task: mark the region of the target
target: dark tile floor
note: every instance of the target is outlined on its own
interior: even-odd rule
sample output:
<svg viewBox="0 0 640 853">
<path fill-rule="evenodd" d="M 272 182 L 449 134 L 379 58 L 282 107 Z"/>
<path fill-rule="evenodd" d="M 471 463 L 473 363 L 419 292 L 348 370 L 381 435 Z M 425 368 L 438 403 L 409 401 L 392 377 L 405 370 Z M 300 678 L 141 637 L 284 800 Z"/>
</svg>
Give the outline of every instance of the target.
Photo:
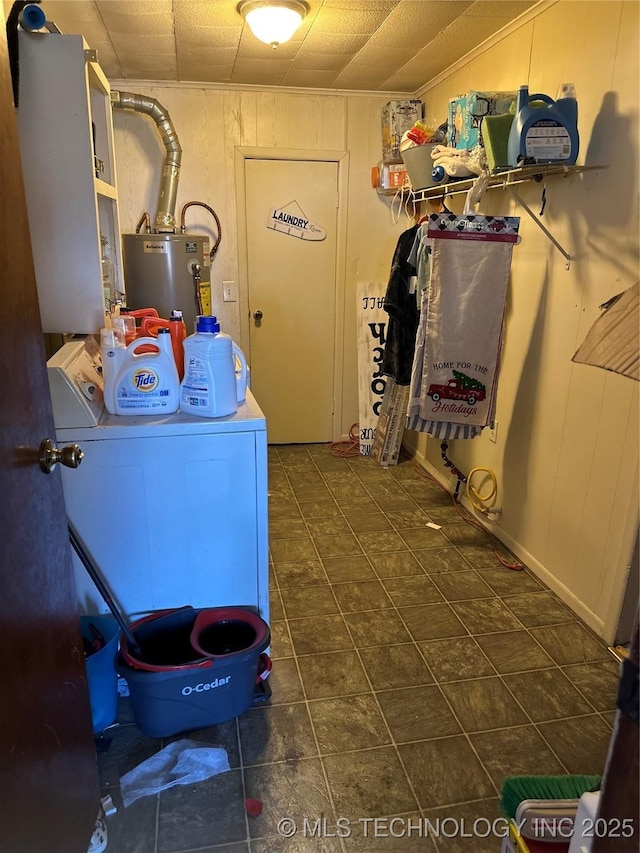
<svg viewBox="0 0 640 853">
<path fill-rule="evenodd" d="M 109 851 L 116 853 L 282 853 L 384 851 L 440 853 L 495 853 L 502 841 L 487 829 L 498 815 L 498 796 L 503 778 L 508 775 L 602 773 L 615 714 L 618 665 L 605 646 L 532 573 L 511 571 L 499 564 L 485 535 L 462 522 L 449 498 L 436 486 L 417 475 L 408 460 L 386 471 L 367 458 L 342 459 L 331 456 L 326 445 L 271 447 L 269 460 L 272 654 L 272 700 L 223 725 L 188 734 L 193 740 L 226 748 L 232 770 L 195 785 L 178 786 L 122 809 L 119 777 L 166 744 L 140 734 L 125 703 L 109 749 L 99 756 L 102 785 L 120 808 L 109 820 Z M 263 801 L 262 815 L 249 819 L 243 803 L 248 796 Z M 295 824 L 297 831 L 289 840 L 278 833 Z"/>
</svg>

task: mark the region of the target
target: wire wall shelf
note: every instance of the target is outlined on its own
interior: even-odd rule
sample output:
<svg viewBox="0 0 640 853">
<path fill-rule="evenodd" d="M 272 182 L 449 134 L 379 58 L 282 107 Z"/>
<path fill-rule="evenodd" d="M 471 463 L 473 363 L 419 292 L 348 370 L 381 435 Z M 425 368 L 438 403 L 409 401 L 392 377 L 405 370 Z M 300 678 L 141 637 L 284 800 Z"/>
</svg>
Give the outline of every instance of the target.
<svg viewBox="0 0 640 853">
<path fill-rule="evenodd" d="M 575 259 L 559 242 L 539 219 L 544 210 L 545 196 L 543 191 L 543 204 L 540 214 L 536 215 L 519 195 L 515 185 L 531 182 L 544 183 L 547 177 L 566 177 L 578 173 L 606 169 L 604 165 L 565 166 L 561 164 L 534 164 L 495 172 L 488 177 L 485 189 L 500 188 L 509 188 L 515 200 L 526 212 L 565 258 L 565 268 L 569 271 L 571 262 Z M 440 199 L 458 194 L 469 192 L 479 178 L 475 176 L 471 178 L 454 181 L 450 183 L 437 185 L 413 192 L 412 197 L 415 202 Z"/>
<path fill-rule="evenodd" d="M 600 170 L 607 167 L 603 165 L 567 166 L 560 164 L 535 164 L 497 171 L 490 175 L 486 189 L 509 187 L 526 182 L 541 182 L 548 177 L 556 176 L 565 177 L 570 175 L 587 171 Z M 423 189 L 412 192 L 413 199 L 417 202 L 440 198 L 468 192 L 479 178 L 475 177 L 462 179 L 443 184 L 439 184 Z"/>
</svg>

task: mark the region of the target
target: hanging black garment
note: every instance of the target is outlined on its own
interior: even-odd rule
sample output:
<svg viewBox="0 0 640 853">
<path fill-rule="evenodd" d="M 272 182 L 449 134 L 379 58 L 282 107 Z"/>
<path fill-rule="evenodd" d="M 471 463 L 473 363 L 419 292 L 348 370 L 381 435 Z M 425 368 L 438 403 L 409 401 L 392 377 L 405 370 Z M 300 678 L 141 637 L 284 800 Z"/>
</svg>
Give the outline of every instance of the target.
<svg viewBox="0 0 640 853">
<path fill-rule="evenodd" d="M 393 257 L 390 275 L 384 302 L 384 309 L 389 315 L 384 353 L 381 372 L 394 378 L 398 385 L 410 385 L 411 373 L 419 316 L 419 312 L 415 293 L 410 293 L 410 278 L 416 274 L 416 269 L 408 260 L 418 229 L 417 224 L 400 235 Z"/>
</svg>

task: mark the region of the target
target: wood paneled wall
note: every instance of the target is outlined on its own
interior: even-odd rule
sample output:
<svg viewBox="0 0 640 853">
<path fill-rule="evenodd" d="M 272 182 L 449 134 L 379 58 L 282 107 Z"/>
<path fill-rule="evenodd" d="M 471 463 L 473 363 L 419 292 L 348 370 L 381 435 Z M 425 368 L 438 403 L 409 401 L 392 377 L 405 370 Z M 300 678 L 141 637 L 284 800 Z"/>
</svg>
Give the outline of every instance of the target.
<svg viewBox="0 0 640 853">
<path fill-rule="evenodd" d="M 345 263 L 345 302 L 338 309 L 344 317 L 341 436 L 347 437 L 350 425 L 358 420 L 357 364 L 355 295 L 357 282 L 379 282 L 385 287 L 398 234 L 411 224 L 404 214 L 397 222 L 397 203 L 392 211 L 391 198 L 379 196 L 371 187 L 370 170 L 381 158 L 381 111 L 389 96 L 374 97 L 356 94 L 323 94 L 165 85 L 139 85 L 124 81 L 111 81 L 112 89 L 138 92 L 155 98 L 169 111 L 183 150 L 176 215 L 188 200 L 203 201 L 214 208 L 222 223 L 223 238 L 212 268 L 213 313 L 222 318 L 224 330 L 244 348 L 239 304 L 222 302 L 222 280 L 238 281 L 246 294 L 247 282 L 240 280 L 238 256 L 237 205 L 235 194 L 234 154 L 236 147 L 263 148 L 266 154 L 279 149 L 348 152 L 348 190 L 340 204 L 348 206 Z M 158 200 L 158 189 L 165 153 L 157 128 L 148 116 L 115 110 L 114 125 L 121 228 L 131 233 L 144 210 L 155 216 Z M 192 207 L 186 213 L 187 232 L 211 235 L 212 221 L 204 209 Z"/>
<path fill-rule="evenodd" d="M 463 471 L 481 465 L 493 467 L 498 477 L 500 515 L 495 532 L 597 631 L 611 641 L 615 631 L 638 522 L 638 386 L 633 380 L 570 360 L 600 312 L 599 305 L 638 280 L 638 4 L 634 2 L 558 2 L 421 93 L 429 114 L 443 115 L 450 96 L 470 90 L 515 90 L 520 84 L 555 97 L 559 83 L 574 82 L 579 105 L 580 163 L 607 165 L 604 170 L 547 181 L 547 204 L 542 222 L 576 259 L 570 266 L 506 190 L 492 190 L 486 195 L 479 212 L 521 216 L 522 243 L 514 249 L 501 377 L 498 388 L 496 445 L 484 434 L 472 442 L 453 442 L 448 454 Z M 439 442 L 406 432 L 407 439 L 433 472 L 446 479 L 439 457 Z M 536 213 L 540 210 L 541 184 L 520 187 L 521 196 Z"/>
</svg>

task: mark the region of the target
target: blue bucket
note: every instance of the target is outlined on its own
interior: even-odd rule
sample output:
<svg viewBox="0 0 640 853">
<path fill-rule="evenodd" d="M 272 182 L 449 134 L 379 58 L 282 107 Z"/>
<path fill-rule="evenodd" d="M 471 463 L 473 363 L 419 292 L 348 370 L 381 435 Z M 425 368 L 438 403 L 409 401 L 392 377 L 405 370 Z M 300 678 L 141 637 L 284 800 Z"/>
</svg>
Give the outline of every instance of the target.
<svg viewBox="0 0 640 853">
<path fill-rule="evenodd" d="M 115 662 L 118 646 L 119 628 L 114 618 L 106 616 L 80 616 L 82 636 L 92 643 L 94 638 L 89 625 L 93 624 L 103 637 L 105 644 L 102 648 L 85 658 L 89 694 L 92 716 L 93 731 L 97 734 L 115 722 L 117 715 L 117 677 Z"/>
<path fill-rule="evenodd" d="M 234 606 L 195 610 L 189 606 L 144 617 L 131 626 L 134 637 L 142 647 L 145 659 L 137 659 L 130 651 L 123 636 L 117 663 L 119 672 L 127 681 L 136 724 L 145 735 L 157 738 L 210 727 L 230 720 L 246 712 L 256 700 L 261 655 L 270 643 L 270 631 L 266 622 L 250 610 Z"/>
</svg>

